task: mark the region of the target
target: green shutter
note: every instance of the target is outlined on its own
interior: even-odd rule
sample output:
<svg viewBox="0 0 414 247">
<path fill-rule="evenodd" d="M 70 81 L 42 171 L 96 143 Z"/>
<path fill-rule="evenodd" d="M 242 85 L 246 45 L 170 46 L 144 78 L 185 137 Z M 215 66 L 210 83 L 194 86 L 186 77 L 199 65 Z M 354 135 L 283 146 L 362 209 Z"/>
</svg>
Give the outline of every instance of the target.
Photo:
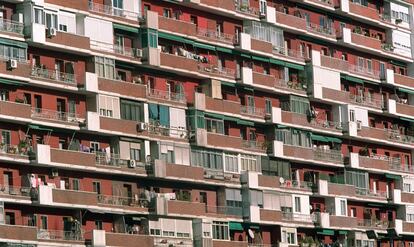
<svg viewBox="0 0 414 247">
<path fill-rule="evenodd" d="M 229 222 L 229 229 L 231 230 L 242 231 L 244 230 L 242 224 L 239 222 Z"/>
<path fill-rule="evenodd" d="M 232 87 L 236 87 L 236 83 L 227 82 L 225 81 L 221 81 L 221 85 L 224 86 Z"/>
<path fill-rule="evenodd" d="M 386 173 L 385 176 L 386 178 L 396 180 L 401 180 L 401 176 L 393 174 L 390 174 Z"/>
<path fill-rule="evenodd" d="M 115 23 L 113 23 L 113 28 L 116 29 L 132 33 L 139 34 L 139 29 L 134 27 L 129 26 Z"/>
<path fill-rule="evenodd" d="M 216 47 L 216 50 L 220 52 L 231 54 L 233 54 L 233 53 L 232 49 L 221 47 Z"/>
<path fill-rule="evenodd" d="M 334 232 L 334 230 L 324 229 L 322 231 L 318 231 L 317 234 L 322 235 L 326 235 L 331 236 L 335 235 Z"/>
<path fill-rule="evenodd" d="M 332 137 L 326 137 L 326 139 L 330 142 L 338 143 L 342 143 L 342 140 L 338 138 Z"/>
<path fill-rule="evenodd" d="M 414 119 L 404 118 L 400 118 L 401 120 L 409 122 L 414 123 Z"/>
<path fill-rule="evenodd" d="M 170 125 L 169 107 L 167 106 L 159 105 L 159 116 L 160 123 L 162 126 L 166 126 L 169 127 Z"/>
<path fill-rule="evenodd" d="M 207 117 L 216 118 L 214 119 L 224 120 L 224 116 L 220 114 L 213 113 L 207 112 L 205 112 L 205 116 Z"/>
<path fill-rule="evenodd" d="M 53 129 L 41 127 L 41 126 L 29 124 L 28 126 L 30 129 L 37 130 L 52 132 L 53 130 Z"/>
<path fill-rule="evenodd" d="M 18 47 L 20 48 L 27 49 L 28 45 L 27 43 L 14 40 L 6 39 L 4 38 L 0 38 L 0 44 L 11 46 Z"/>
<path fill-rule="evenodd" d="M 253 127 L 254 126 L 254 122 L 249 121 L 240 119 L 239 118 L 236 122 L 238 123 L 236 124 L 247 126 Z"/>
</svg>

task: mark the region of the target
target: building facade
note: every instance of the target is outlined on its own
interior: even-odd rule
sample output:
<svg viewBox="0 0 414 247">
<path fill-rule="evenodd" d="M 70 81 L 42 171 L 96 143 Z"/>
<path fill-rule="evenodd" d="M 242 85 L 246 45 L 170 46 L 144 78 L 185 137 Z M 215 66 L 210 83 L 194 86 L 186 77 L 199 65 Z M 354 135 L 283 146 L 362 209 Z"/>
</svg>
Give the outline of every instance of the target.
<svg viewBox="0 0 414 247">
<path fill-rule="evenodd" d="M 0 4 L 0 246 L 27 247 L 53 246 L 204 247 L 414 247 L 414 74 L 412 41 L 414 24 L 413 0 L 55 0 L 6 0 Z"/>
</svg>

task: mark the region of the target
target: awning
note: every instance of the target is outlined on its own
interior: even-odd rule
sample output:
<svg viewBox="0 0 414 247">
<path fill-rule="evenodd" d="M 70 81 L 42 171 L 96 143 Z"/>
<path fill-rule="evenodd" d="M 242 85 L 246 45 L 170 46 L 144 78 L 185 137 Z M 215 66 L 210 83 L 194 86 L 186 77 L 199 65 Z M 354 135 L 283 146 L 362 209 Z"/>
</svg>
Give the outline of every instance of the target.
<svg viewBox="0 0 414 247">
<path fill-rule="evenodd" d="M 242 225 L 242 223 L 236 222 L 229 222 L 229 228 L 230 230 L 243 231 L 244 229 Z"/>
<path fill-rule="evenodd" d="M 386 173 L 385 176 L 387 179 L 401 180 L 401 176 L 397 175 L 391 174 Z"/>
<path fill-rule="evenodd" d="M 26 83 L 22 81 L 8 79 L 4 78 L 0 78 L 0 82 L 1 84 L 12 85 L 18 86 L 23 85 L 27 84 Z"/>
<path fill-rule="evenodd" d="M 178 36 L 166 33 L 160 32 L 158 34 L 159 39 L 160 38 L 166 39 L 174 41 L 188 44 L 193 45 L 194 43 L 194 41 Z"/>
<path fill-rule="evenodd" d="M 221 81 L 221 85 L 223 86 L 234 87 L 236 86 L 236 83 L 227 82 L 225 81 Z"/>
<path fill-rule="evenodd" d="M 194 42 L 193 46 L 197 48 L 203 49 L 207 50 L 216 51 L 216 47 L 215 46 L 202 43 Z"/>
<path fill-rule="evenodd" d="M 346 230 L 340 230 L 339 229 L 338 234 L 343 235 L 347 235 L 348 233 L 348 231 Z"/>
<path fill-rule="evenodd" d="M 221 47 L 216 47 L 216 50 L 220 52 L 231 54 L 233 54 L 233 53 L 232 49 Z"/>
<path fill-rule="evenodd" d="M 108 214 L 106 213 L 111 214 L 125 214 L 122 212 L 120 212 L 108 210 L 99 209 L 91 208 L 86 209 L 92 213 L 101 214 Z"/>
<path fill-rule="evenodd" d="M 254 126 L 254 122 L 244 120 L 240 119 L 239 118 L 236 122 L 238 123 L 236 124 L 242 125 L 249 126 L 253 127 Z"/>
<path fill-rule="evenodd" d="M 115 23 L 113 23 L 113 28 L 116 29 L 124 31 L 133 33 L 138 34 L 139 34 L 139 29 L 134 27 L 129 26 Z"/>
<path fill-rule="evenodd" d="M 0 38 L 0 44 L 11 46 L 27 49 L 28 45 L 27 43 L 19 41 L 7 39 L 3 38 Z"/>
<path fill-rule="evenodd" d="M 348 81 L 354 82 L 360 84 L 364 84 L 364 81 L 361 79 L 354 77 L 346 75 L 341 75 L 341 78 L 346 79 Z"/>
<path fill-rule="evenodd" d="M 269 59 L 270 63 L 277 65 L 281 65 L 284 66 L 285 64 L 285 62 L 283 61 L 271 58 Z"/>
<path fill-rule="evenodd" d="M 285 129 L 290 127 L 285 125 L 279 124 L 277 124 L 277 129 Z"/>
<path fill-rule="evenodd" d="M 208 117 L 216 118 L 217 119 L 224 120 L 225 118 L 223 115 L 214 113 L 206 112 L 205 111 L 205 116 Z"/>
<path fill-rule="evenodd" d="M 407 67 L 407 64 L 404 63 L 399 61 L 393 60 L 391 60 L 390 63 L 397 66 L 403 67 Z"/>
<path fill-rule="evenodd" d="M 324 229 L 322 231 L 318 231 L 317 234 L 322 235 L 326 235 L 331 236 L 335 235 L 334 232 L 334 230 Z"/>
<path fill-rule="evenodd" d="M 329 142 L 327 138 L 323 136 L 314 134 L 312 134 L 311 139 L 315 141 Z"/>
<path fill-rule="evenodd" d="M 327 138 L 329 142 L 340 143 L 342 143 L 342 140 L 338 138 L 332 137 L 325 137 Z"/>
<path fill-rule="evenodd" d="M 401 120 L 410 122 L 414 123 L 414 119 L 404 118 L 403 117 L 399 119 L 401 119 Z"/>
<path fill-rule="evenodd" d="M 414 95 L 414 91 L 412 90 L 407 89 L 403 88 L 398 88 L 398 90 L 405 93 L 412 94 Z"/>
<path fill-rule="evenodd" d="M 28 126 L 30 129 L 37 130 L 52 132 L 54 130 L 52 129 L 43 127 L 36 125 L 29 124 Z"/>
<path fill-rule="evenodd" d="M 304 66 L 302 65 L 292 63 L 286 62 L 285 61 L 285 66 L 292 69 L 303 70 L 304 70 Z"/>
<path fill-rule="evenodd" d="M 258 56 L 256 56 L 252 55 L 252 59 L 255 60 L 268 63 L 269 62 L 269 58 Z"/>
</svg>

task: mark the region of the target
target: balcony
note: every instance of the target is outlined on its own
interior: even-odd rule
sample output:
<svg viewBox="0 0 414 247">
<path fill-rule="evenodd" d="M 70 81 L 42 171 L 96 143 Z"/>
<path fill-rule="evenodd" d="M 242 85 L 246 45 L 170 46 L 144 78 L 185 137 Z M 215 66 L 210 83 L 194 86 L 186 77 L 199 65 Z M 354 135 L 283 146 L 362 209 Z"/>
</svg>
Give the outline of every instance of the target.
<svg viewBox="0 0 414 247">
<path fill-rule="evenodd" d="M 185 21 L 169 18 L 162 16 L 158 16 L 158 21 L 159 29 L 174 33 L 182 34 L 190 36 L 196 36 L 197 32 L 197 27 L 195 24 Z"/>
<path fill-rule="evenodd" d="M 205 109 L 211 111 L 222 113 L 238 114 L 240 113 L 240 109 L 241 107 L 240 102 L 236 101 L 225 100 L 212 98 L 207 96 L 205 96 Z"/>
<path fill-rule="evenodd" d="M 303 18 L 292 15 L 287 14 L 277 11 L 276 12 L 276 23 L 286 26 L 290 27 L 288 28 L 293 28 L 302 31 L 307 30 L 307 24 L 305 19 Z"/>
<path fill-rule="evenodd" d="M 351 1 L 349 1 L 349 12 L 353 14 L 358 16 L 367 18 L 373 20 L 380 20 L 380 16 L 378 11 L 376 9 L 358 4 Z"/>
<path fill-rule="evenodd" d="M 273 47 L 272 49 L 272 53 L 275 55 L 286 58 L 293 59 L 298 61 L 305 62 L 306 58 L 304 53 L 297 50 L 290 49 L 286 49 L 283 47 Z M 252 45 L 253 47 L 253 44 Z"/>
<path fill-rule="evenodd" d="M 205 216 L 208 206 L 207 207 L 205 203 L 192 202 L 188 201 L 172 200 L 168 200 L 167 203 L 167 207 L 168 215 L 172 214 L 177 215 L 181 215 L 183 214 L 195 216 Z"/>
<path fill-rule="evenodd" d="M 277 222 L 281 222 L 282 220 L 282 213 L 281 211 L 266 209 L 261 208 L 260 211 L 260 220 L 262 221 Z"/>
<path fill-rule="evenodd" d="M 49 229 L 37 229 L 37 239 L 42 240 L 58 241 L 79 242 L 80 245 L 84 240 L 84 235 L 83 231 L 78 232 L 74 231 L 53 230 Z"/>
<path fill-rule="evenodd" d="M 218 66 L 210 64 L 204 63 L 199 63 L 198 66 L 198 71 L 201 73 L 211 76 L 218 76 L 225 77 L 231 79 L 235 79 L 236 75 L 236 73 L 234 69 L 224 68 L 225 67 L 219 68 Z"/>
<path fill-rule="evenodd" d="M 124 209 L 137 211 L 142 212 L 148 212 L 149 201 L 145 199 L 138 198 L 138 194 L 135 194 L 137 198 L 133 197 L 126 197 L 110 195 L 104 195 L 100 194 L 98 195 L 97 196 L 97 204 L 100 205 L 106 206 L 113 207 L 117 209 Z"/>
<path fill-rule="evenodd" d="M 283 188 L 295 190 L 306 191 L 312 191 L 313 184 L 309 182 L 304 181 L 290 180 L 284 180 L 284 183 L 280 183 L 280 177 L 276 176 L 258 175 L 258 186 L 262 187 L 273 188 Z"/>
<path fill-rule="evenodd" d="M 182 56 L 175 55 L 166 53 L 161 53 L 160 56 L 160 65 L 176 69 L 178 69 L 189 72 L 194 72 L 199 71 L 198 61 L 194 59 L 189 58 Z"/>
<path fill-rule="evenodd" d="M 89 11 L 105 15 L 111 16 L 115 18 L 119 19 L 122 21 L 129 21 L 138 22 L 141 17 L 140 13 L 130 11 L 113 7 L 111 5 L 107 5 L 96 3 L 91 0 L 89 0 Z"/>
<path fill-rule="evenodd" d="M 358 105 L 377 109 L 383 109 L 384 105 L 384 103 L 382 99 L 374 97 L 370 97 L 357 95 L 352 94 L 346 91 L 332 89 L 323 87 L 322 90 L 322 97 L 325 99 Z"/>
<path fill-rule="evenodd" d="M 135 98 L 142 99 L 146 98 L 147 94 L 147 89 L 146 85 L 132 82 L 128 82 L 117 80 L 112 80 L 104 78 L 98 78 L 98 89 L 101 91 L 109 92 L 121 95 Z"/>
<path fill-rule="evenodd" d="M 215 217 L 220 216 L 222 216 L 234 218 L 242 218 L 243 214 L 243 209 L 240 207 L 220 206 L 215 206 L 207 205 L 206 207 L 206 211 L 207 215 L 214 215 Z"/>
<path fill-rule="evenodd" d="M 63 46 L 68 46 L 70 43 L 70 47 L 73 48 L 85 50 L 89 50 L 90 48 L 90 38 L 85 36 L 75 34 L 66 32 L 57 31 L 57 32 L 56 36 L 46 36 L 46 41 L 51 43 L 56 44 Z"/>
<path fill-rule="evenodd" d="M 44 121 L 48 121 L 62 123 L 74 125 L 78 125 L 84 121 L 84 117 L 83 119 L 80 114 L 57 111 L 47 109 L 33 108 L 32 107 L 31 116 L 32 118 Z"/>
<path fill-rule="evenodd" d="M 213 243 L 212 247 L 248 247 L 248 242 L 240 241 L 217 240 L 213 240 L 212 243 Z"/>
<path fill-rule="evenodd" d="M 273 47 L 272 43 L 262 40 L 251 38 L 251 49 L 257 51 L 263 52 L 269 54 L 271 54 L 273 51 Z"/>
<path fill-rule="evenodd" d="M 47 161 L 44 163 L 50 163 L 66 164 L 90 167 L 95 167 L 96 158 L 94 153 L 75 151 L 67 150 L 52 148 L 46 145 L 38 145 L 36 149 L 38 158 L 37 158 L 39 163 L 42 163 L 42 161 Z M 43 149 L 50 149 L 50 157 L 44 157 L 49 152 L 44 152 Z"/>
<path fill-rule="evenodd" d="M 367 67 L 362 67 L 351 64 L 350 65 L 348 61 L 333 57 L 322 55 L 321 56 L 321 66 L 324 67 L 333 69 L 350 73 L 351 75 L 353 74 L 361 76 L 367 77 L 378 80 L 380 79 L 380 72 L 376 70 L 365 68 Z"/>
<path fill-rule="evenodd" d="M 260 108 L 259 108 L 251 106 L 246 106 L 242 105 L 240 109 L 240 113 L 243 115 L 251 117 L 256 118 L 264 119 L 266 115 L 265 110 L 266 109 Z"/>
<path fill-rule="evenodd" d="M 29 156 L 29 152 L 31 149 L 26 142 L 22 142 L 18 145 L 13 145 L 0 143 L 0 159 L 11 161 L 21 161 L 23 160 L 28 161 Z"/>
<path fill-rule="evenodd" d="M 393 164 L 401 164 L 401 163 L 400 159 L 398 159 L 391 157 L 375 155 L 367 156 L 363 156 L 359 155 L 359 166 L 361 167 L 375 169 L 381 170 L 385 171 L 391 169 L 389 168 L 393 166 Z"/>
<path fill-rule="evenodd" d="M 301 114 L 293 112 L 286 111 L 282 111 L 282 122 L 297 125 L 313 128 L 321 130 L 331 131 L 339 133 L 342 133 L 343 128 L 342 123 L 338 122 L 329 121 L 325 120 L 315 119 L 308 120 L 308 116 L 304 114 Z"/>
<path fill-rule="evenodd" d="M 4 185 L 0 185 L 0 196 L 3 198 L 10 197 L 8 198 L 30 199 L 31 197 L 31 192 L 36 192 L 35 189 L 36 188 L 24 187 L 14 186 Z"/>
<path fill-rule="evenodd" d="M 148 98 L 151 98 L 163 101 L 168 101 L 176 103 L 186 104 L 186 99 L 185 94 L 181 93 L 178 93 L 167 91 L 155 89 L 150 89 L 150 87 L 147 91 L 147 94 Z"/>
<path fill-rule="evenodd" d="M 27 104 L 11 102 L 12 101 L 0 101 L 0 114 L 2 118 L 4 118 L 19 121 L 30 121 L 31 117 L 31 106 Z"/>
<path fill-rule="evenodd" d="M 363 188 L 358 188 L 352 185 L 347 184 L 333 183 L 328 183 L 328 193 L 329 195 L 340 196 L 355 197 L 359 197 L 364 199 L 369 198 L 369 199 L 386 200 L 388 197 L 386 192 L 384 191 L 375 191 Z"/>
<path fill-rule="evenodd" d="M 289 212 L 282 212 L 282 221 L 295 222 L 307 224 L 313 224 L 314 220 L 314 219 L 313 215 L 307 214 L 301 214 Z"/>
<path fill-rule="evenodd" d="M 261 143 L 256 141 L 247 141 L 243 140 L 239 137 L 231 136 L 220 134 L 209 132 L 207 134 L 207 143 L 209 146 L 220 147 L 228 148 L 233 149 L 235 148 L 242 149 L 259 152 L 266 152 L 264 145 L 264 144 Z"/>
<path fill-rule="evenodd" d="M 79 191 L 69 190 L 53 189 L 52 192 L 53 203 L 60 203 L 72 205 L 81 205 L 96 206 L 98 202 L 97 198 L 97 194 L 93 192 Z"/>
<path fill-rule="evenodd" d="M 170 164 L 166 164 L 166 172 L 165 176 L 168 177 L 180 178 L 185 179 L 190 179 L 194 180 L 201 181 L 204 179 L 204 170 L 202 167 L 198 167 L 182 165 Z"/>
<path fill-rule="evenodd" d="M 61 83 L 65 85 L 73 86 L 77 87 L 76 86 L 78 82 L 77 77 L 78 76 L 74 74 L 64 73 L 57 70 L 51 70 L 37 67 L 33 67 L 32 69 L 31 76 L 33 78 L 44 80 Z"/>
<path fill-rule="evenodd" d="M 199 2 L 206 5 L 218 8 L 221 8 L 230 11 L 235 11 L 235 2 L 230 0 L 200 0 Z"/>
<path fill-rule="evenodd" d="M 115 55 L 120 59 L 127 59 L 129 60 L 140 61 L 143 55 L 143 50 L 138 48 L 132 47 L 127 47 L 115 44 L 101 42 L 93 40 L 90 44 L 91 49 L 110 54 L 111 55 Z"/>
<path fill-rule="evenodd" d="M 387 220 L 369 219 L 357 219 L 357 224 L 359 228 L 365 228 L 372 229 L 385 230 L 390 227 L 390 222 Z"/>
<path fill-rule="evenodd" d="M 397 102 L 396 105 L 396 112 L 397 114 L 401 114 L 409 116 L 414 116 L 414 105 L 406 104 Z"/>
<path fill-rule="evenodd" d="M 0 32 L 1 32 L 13 35 L 22 36 L 23 36 L 24 25 L 21 23 L 5 19 L 2 19 L 0 22 Z"/>
<path fill-rule="evenodd" d="M 73 9 L 85 11 L 89 11 L 88 0 L 69 1 L 53 0 L 45 0 L 45 3 L 47 3 L 64 7 Z"/>
<path fill-rule="evenodd" d="M 406 135 L 402 134 L 397 130 L 385 129 L 376 128 L 372 127 L 368 127 L 362 126 L 362 127 L 358 132 L 358 136 L 367 138 L 378 139 L 382 141 L 386 140 L 387 141 L 395 142 L 401 144 L 405 144 L 405 145 L 414 143 L 414 137 L 410 135 Z"/>
<path fill-rule="evenodd" d="M 401 202 L 406 203 L 412 203 L 410 204 L 414 203 L 414 193 L 407 192 L 403 192 L 402 190 L 401 195 Z"/>
<path fill-rule="evenodd" d="M 131 47 L 127 47 L 118 45 L 114 45 L 113 47 L 113 51 L 115 54 L 130 58 L 139 60 L 142 56 L 142 49 Z"/>
<path fill-rule="evenodd" d="M 361 46 L 368 48 L 378 50 L 376 51 L 381 51 L 382 49 L 382 44 L 381 40 L 360 34 L 352 32 L 351 35 L 351 42 L 356 45 Z"/>
<path fill-rule="evenodd" d="M 136 246 L 138 242 L 140 247 L 154 247 L 154 237 L 147 235 L 136 234 L 114 233 L 110 232 L 106 232 L 105 235 L 106 245 L 109 246 L 121 246 L 121 245 L 125 247 L 136 247 Z"/>
<path fill-rule="evenodd" d="M 343 159 L 342 154 L 340 150 L 325 150 L 317 148 L 317 149 L 303 147 L 287 145 L 283 145 L 283 156 L 288 157 L 296 158 L 299 157 L 308 161 L 321 162 L 319 161 L 338 164 L 343 164 Z"/>
<path fill-rule="evenodd" d="M 235 1 L 235 8 L 236 12 L 237 12 L 248 15 L 256 17 L 260 16 L 259 15 L 259 9 L 249 6 L 245 4 L 241 3 Z"/>
<path fill-rule="evenodd" d="M 196 31 L 196 35 L 199 37 L 209 41 L 220 42 L 226 43 L 231 45 L 235 43 L 235 36 L 232 34 L 228 34 L 220 32 L 218 32 L 215 30 L 197 27 Z"/>
<path fill-rule="evenodd" d="M 414 89 L 414 79 L 413 77 L 397 74 L 395 72 L 394 77 L 394 83 L 400 85 L 401 85 L 408 87 L 413 87 Z"/>
<path fill-rule="evenodd" d="M 0 238 L 3 239 L 9 239 L 19 241 L 30 241 L 32 242 L 37 241 L 37 231 L 36 227 L 25 226 L 21 225 L 10 225 L 0 224 Z"/>
<path fill-rule="evenodd" d="M 341 216 L 330 215 L 329 219 L 330 225 L 330 227 L 350 228 L 355 228 L 358 226 L 358 222 L 357 218 L 353 217 Z"/>
<path fill-rule="evenodd" d="M 327 38 L 336 39 L 336 31 L 334 28 L 330 27 L 321 26 L 317 24 L 312 23 L 308 23 L 307 26 L 307 30 L 308 32 L 327 37 Z"/>
</svg>

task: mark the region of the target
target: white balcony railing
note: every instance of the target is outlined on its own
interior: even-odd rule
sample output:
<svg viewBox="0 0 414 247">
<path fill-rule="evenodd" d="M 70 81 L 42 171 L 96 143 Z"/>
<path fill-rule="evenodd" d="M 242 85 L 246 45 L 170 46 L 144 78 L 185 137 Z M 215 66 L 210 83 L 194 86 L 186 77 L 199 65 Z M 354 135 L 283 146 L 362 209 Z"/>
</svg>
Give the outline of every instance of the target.
<svg viewBox="0 0 414 247">
<path fill-rule="evenodd" d="M 257 108 L 253 106 L 246 106 L 242 105 L 240 109 L 242 114 L 249 115 L 251 116 L 263 118 L 265 115 L 265 109 L 261 108 Z"/>
<path fill-rule="evenodd" d="M 329 162 L 342 163 L 343 163 L 343 156 L 340 150 L 325 150 L 320 148 L 316 148 L 315 150 L 314 148 L 314 156 L 315 160 L 320 160 Z"/>
<path fill-rule="evenodd" d="M 201 28 L 197 27 L 197 34 L 198 36 L 219 41 L 228 43 L 232 43 L 231 44 L 235 42 L 235 36 L 230 34 L 227 34 L 222 32 L 218 32 L 215 30 L 208 29 L 204 28 Z"/>
<path fill-rule="evenodd" d="M 98 201 L 98 203 L 104 205 L 121 206 L 140 207 L 145 208 L 143 207 L 148 207 L 149 204 L 147 200 L 139 198 L 137 194 L 135 197 L 126 197 L 107 195 L 97 195 Z"/>
<path fill-rule="evenodd" d="M 181 93 L 177 93 L 163 90 L 153 89 L 148 88 L 147 92 L 147 96 L 150 97 L 163 100 L 173 101 L 183 103 L 187 102 L 186 101 L 186 99 L 185 94 Z"/>
<path fill-rule="evenodd" d="M 114 45 L 113 48 L 114 53 L 129 57 L 136 58 L 141 58 L 142 56 L 142 49 L 127 47 L 122 46 L 118 45 Z"/>
<path fill-rule="evenodd" d="M 198 63 L 198 69 L 200 72 L 204 72 L 208 73 L 215 74 L 222 76 L 228 77 L 235 78 L 236 75 L 235 70 L 227 68 L 221 67 L 223 68 L 219 68 L 218 66 L 210 64 L 204 63 Z"/>
<path fill-rule="evenodd" d="M 79 114 L 57 111 L 46 109 L 36 108 L 32 108 L 31 115 L 31 117 L 36 118 L 47 120 L 58 121 L 70 123 L 74 123 L 78 124 L 82 119 Z"/>
<path fill-rule="evenodd" d="M 74 74 L 64 73 L 57 70 L 51 70 L 37 67 L 33 67 L 32 70 L 31 76 L 37 78 L 52 80 L 68 84 L 72 84 L 76 85 L 77 83 L 76 77 Z"/>
<path fill-rule="evenodd" d="M 77 232 L 78 231 L 68 231 L 56 230 L 42 229 L 38 229 L 37 233 L 37 237 L 38 239 L 47 240 L 54 240 L 73 241 L 83 241 L 84 239 L 83 233 L 81 230 Z"/>
<path fill-rule="evenodd" d="M 123 9 L 117 8 L 110 5 L 107 5 L 96 3 L 90 0 L 89 3 L 89 10 L 93 12 L 96 12 L 101 13 L 107 15 L 125 18 L 129 19 L 136 20 L 138 21 L 141 17 L 141 14 L 137 12 L 130 11 Z"/>
</svg>

